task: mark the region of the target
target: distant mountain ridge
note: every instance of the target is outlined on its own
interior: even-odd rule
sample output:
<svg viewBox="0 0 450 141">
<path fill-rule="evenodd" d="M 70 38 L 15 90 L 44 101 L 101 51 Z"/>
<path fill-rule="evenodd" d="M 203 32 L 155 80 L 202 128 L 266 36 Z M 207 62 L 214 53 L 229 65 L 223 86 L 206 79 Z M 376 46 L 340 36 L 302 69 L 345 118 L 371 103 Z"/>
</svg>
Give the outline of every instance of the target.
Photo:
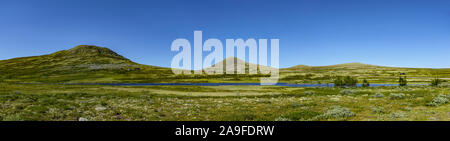
<svg viewBox="0 0 450 141">
<path fill-rule="evenodd" d="M 59 51 L 51 54 L 39 56 L 35 56 L 14 58 L 6 60 L 0 60 L 0 63 L 6 64 L 11 63 L 17 63 L 14 61 L 20 61 L 23 59 L 30 59 L 27 61 L 36 61 L 36 59 L 52 59 L 60 57 L 66 59 L 76 59 L 81 60 L 86 62 L 77 62 L 80 64 L 118 64 L 122 63 L 133 64 L 138 64 L 126 58 L 107 48 L 93 45 L 80 45 L 73 48 L 66 50 Z M 351 62 L 353 63 L 348 63 L 332 65 L 324 66 L 318 66 L 298 65 L 286 68 L 279 68 L 282 69 L 304 68 L 319 67 L 377 67 L 388 67 L 386 66 L 381 66 L 361 63 L 359 62 Z M 226 67 L 226 60 L 235 59 L 236 65 L 238 61 L 239 62 L 243 62 L 247 67 L 250 63 L 244 61 L 236 57 L 229 57 L 221 61 Z M 67 63 L 71 64 L 71 61 L 77 61 L 75 60 L 69 60 Z M 262 66 L 257 64 L 255 65 Z"/>
<path fill-rule="evenodd" d="M 383 66 L 367 64 L 358 62 L 353 62 L 351 63 L 347 63 L 331 65 L 323 66 L 316 66 L 302 65 L 298 65 L 286 68 L 283 69 L 301 68 L 305 68 L 320 67 L 386 67 L 388 66 Z"/>
</svg>

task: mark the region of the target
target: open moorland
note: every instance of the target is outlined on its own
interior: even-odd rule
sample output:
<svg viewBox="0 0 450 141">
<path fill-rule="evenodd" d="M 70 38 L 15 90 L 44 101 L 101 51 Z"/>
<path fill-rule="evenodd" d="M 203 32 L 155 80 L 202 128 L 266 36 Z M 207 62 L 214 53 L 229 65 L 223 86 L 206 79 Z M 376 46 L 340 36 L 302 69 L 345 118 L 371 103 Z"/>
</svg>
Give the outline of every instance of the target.
<svg viewBox="0 0 450 141">
<path fill-rule="evenodd" d="M 420 120 L 450 120 L 450 88 L 448 82 L 450 75 L 450 69 L 408 68 L 400 68 L 353 63 L 328 66 L 306 66 L 302 65 L 280 69 L 280 82 L 287 83 L 312 84 L 333 84 L 340 76 L 350 76 L 360 83 L 365 80 L 372 84 L 399 84 L 399 76 L 407 76 L 408 86 L 372 87 L 294 87 L 272 86 L 119 86 L 97 85 L 81 85 L 76 83 L 231 83 L 259 83 L 259 78 L 266 75 L 174 75 L 170 68 L 144 65 L 136 63 L 106 48 L 84 45 L 47 55 L 18 58 L 0 61 L 0 120 L 8 121 L 37 120 L 75 120 L 79 121 L 94 120 L 106 120 L 199 121 L 304 121 L 316 121 L 339 120 L 361 121 Z M 436 86 L 429 86 L 432 80 L 438 78 L 443 81 Z"/>
<path fill-rule="evenodd" d="M 316 88 L 306 88 L 271 86 L 127 86 L 68 85 L 46 84 L 11 84 L 1 83 L 0 88 L 0 119 L 7 121 L 36 120 L 119 120 L 186 121 L 235 121 L 314 121 L 337 120 L 374 121 L 383 120 L 450 120 L 450 113 L 449 98 L 450 87 L 444 86 L 439 87 L 419 86 L 395 87 L 341 88 L 326 87 Z"/>
</svg>

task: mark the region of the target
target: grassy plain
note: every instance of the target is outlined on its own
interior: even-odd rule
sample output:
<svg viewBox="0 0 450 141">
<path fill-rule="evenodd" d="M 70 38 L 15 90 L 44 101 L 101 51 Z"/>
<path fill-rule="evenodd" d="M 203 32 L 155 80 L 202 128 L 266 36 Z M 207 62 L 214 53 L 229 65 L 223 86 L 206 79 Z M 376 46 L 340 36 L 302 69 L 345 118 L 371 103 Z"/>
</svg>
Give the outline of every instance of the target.
<svg viewBox="0 0 450 141">
<path fill-rule="evenodd" d="M 16 84 L 0 83 L 0 120 L 7 121 L 35 120 L 56 121 L 97 120 L 162 121 L 283 121 L 313 121 L 336 120 L 364 121 L 409 120 L 450 120 L 450 111 L 449 98 L 450 86 L 437 87 L 421 86 L 396 87 L 346 88 L 305 88 L 270 86 L 126 86 L 72 85 L 42 84 Z"/>
</svg>

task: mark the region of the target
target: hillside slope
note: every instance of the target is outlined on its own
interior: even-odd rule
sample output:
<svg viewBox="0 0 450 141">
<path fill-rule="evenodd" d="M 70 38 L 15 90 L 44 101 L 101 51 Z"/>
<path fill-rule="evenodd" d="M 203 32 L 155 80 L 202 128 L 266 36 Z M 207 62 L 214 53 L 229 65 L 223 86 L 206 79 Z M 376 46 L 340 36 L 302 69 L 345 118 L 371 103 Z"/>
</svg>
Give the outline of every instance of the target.
<svg viewBox="0 0 450 141">
<path fill-rule="evenodd" d="M 63 82 L 81 80 L 108 79 L 112 80 L 111 77 L 118 76 L 122 74 L 132 74 L 151 69 L 158 70 L 158 69 L 166 71 L 170 69 L 144 65 L 133 62 L 109 49 L 101 47 L 89 45 L 80 45 L 68 50 L 63 50 L 47 55 L 27 57 L 23 57 L 0 61 L 0 77 L 2 80 L 23 82 Z"/>
<path fill-rule="evenodd" d="M 222 64 L 223 72 L 225 73 L 227 68 L 231 68 L 232 66 L 235 70 L 234 73 L 237 73 L 237 68 L 238 64 L 244 64 L 245 68 L 245 74 L 250 74 L 248 73 L 257 71 L 256 72 L 260 69 L 273 69 L 273 68 L 257 64 L 255 64 L 249 63 L 236 57 L 229 57 L 215 64 L 210 67 L 203 69 L 204 72 L 214 72 L 214 67 L 218 65 L 218 64 Z M 229 64 L 226 62 L 234 62 L 234 65 Z M 256 68 L 257 69 L 251 68 L 249 67 L 251 66 L 255 66 Z"/>
<path fill-rule="evenodd" d="M 8 60 L 0 61 L 1 66 L 0 71 L 2 73 L 14 74 L 15 75 L 20 74 L 24 75 L 32 73 L 51 73 L 68 71 L 73 72 L 74 67 L 78 71 L 93 69 L 100 69 L 110 64 L 111 67 L 128 66 L 138 65 L 137 64 L 127 59 L 108 49 L 94 46 L 87 46 L 78 46 L 69 50 L 65 50 L 56 52 L 48 55 L 17 58 Z"/>
</svg>

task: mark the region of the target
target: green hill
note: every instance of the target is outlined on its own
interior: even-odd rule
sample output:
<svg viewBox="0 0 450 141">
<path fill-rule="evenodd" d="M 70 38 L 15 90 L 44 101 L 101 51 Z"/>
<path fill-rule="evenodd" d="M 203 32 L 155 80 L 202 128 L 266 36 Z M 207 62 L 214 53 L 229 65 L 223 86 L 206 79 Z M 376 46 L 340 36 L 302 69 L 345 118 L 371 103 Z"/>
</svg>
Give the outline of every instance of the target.
<svg viewBox="0 0 450 141">
<path fill-rule="evenodd" d="M 95 82 L 108 82 L 109 80 L 114 81 L 114 77 L 129 74 L 134 74 L 140 71 L 151 70 L 157 70 L 166 71 L 170 69 L 144 65 L 133 62 L 109 49 L 101 47 L 89 45 L 80 45 L 68 50 L 63 50 L 47 55 L 27 57 L 17 58 L 0 61 L 0 72 L 2 81 L 27 82 L 91 82 L 92 79 Z"/>
</svg>

